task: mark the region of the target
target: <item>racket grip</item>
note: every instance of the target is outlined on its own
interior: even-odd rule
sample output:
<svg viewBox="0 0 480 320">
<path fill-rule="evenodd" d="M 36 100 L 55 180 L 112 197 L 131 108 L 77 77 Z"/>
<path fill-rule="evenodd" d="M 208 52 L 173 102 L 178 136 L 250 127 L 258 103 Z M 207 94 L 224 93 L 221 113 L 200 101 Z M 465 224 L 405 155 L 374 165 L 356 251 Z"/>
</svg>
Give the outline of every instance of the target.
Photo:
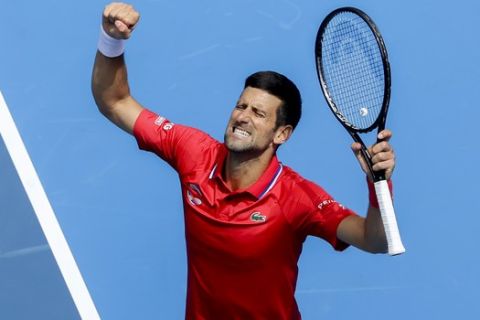
<svg viewBox="0 0 480 320">
<path fill-rule="evenodd" d="M 396 255 L 404 253 L 405 249 L 402 243 L 399 231 L 393 206 L 392 200 L 387 181 L 385 180 L 381 180 L 374 183 L 375 190 L 383 223 L 386 236 L 388 244 L 388 255 Z"/>
</svg>

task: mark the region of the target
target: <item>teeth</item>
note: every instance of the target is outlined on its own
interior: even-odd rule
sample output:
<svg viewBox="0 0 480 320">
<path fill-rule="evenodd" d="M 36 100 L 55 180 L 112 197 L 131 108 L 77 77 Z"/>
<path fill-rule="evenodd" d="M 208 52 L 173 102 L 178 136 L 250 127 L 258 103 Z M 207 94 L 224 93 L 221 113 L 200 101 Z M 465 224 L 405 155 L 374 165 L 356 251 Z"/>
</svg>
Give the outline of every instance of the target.
<svg viewBox="0 0 480 320">
<path fill-rule="evenodd" d="M 248 137 L 250 134 L 246 131 L 242 129 L 238 128 L 234 128 L 234 133 L 237 135 L 244 137 Z"/>
</svg>

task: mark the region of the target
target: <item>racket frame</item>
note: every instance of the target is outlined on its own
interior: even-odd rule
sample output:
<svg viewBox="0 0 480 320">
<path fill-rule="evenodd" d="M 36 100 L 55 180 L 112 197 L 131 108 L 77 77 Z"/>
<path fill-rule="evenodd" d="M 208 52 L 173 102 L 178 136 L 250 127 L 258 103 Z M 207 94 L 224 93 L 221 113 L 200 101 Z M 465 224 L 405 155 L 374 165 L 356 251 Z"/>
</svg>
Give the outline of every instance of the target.
<svg viewBox="0 0 480 320">
<path fill-rule="evenodd" d="M 404 253 L 405 249 L 402 243 L 398 229 L 390 192 L 385 177 L 385 171 L 374 171 L 371 157 L 364 143 L 358 133 L 366 133 L 378 128 L 377 134 L 384 130 L 389 106 L 391 91 L 391 71 L 386 48 L 382 37 L 377 27 L 371 18 L 365 13 L 359 9 L 352 7 L 343 7 L 335 10 L 328 14 L 320 26 L 317 35 L 315 46 L 316 65 L 317 73 L 325 99 L 331 110 L 339 121 L 355 141 L 361 144 L 361 151 L 370 172 L 374 181 L 375 189 L 384 226 L 388 244 L 388 255 L 396 255 Z M 374 35 L 380 52 L 384 69 L 384 94 L 381 108 L 376 120 L 368 128 L 359 128 L 350 123 L 339 111 L 329 92 L 326 82 L 323 76 L 322 53 L 322 41 L 325 29 L 331 20 L 336 16 L 343 12 L 350 12 L 362 18 Z M 377 136 L 377 143 L 380 141 Z"/>
<path fill-rule="evenodd" d="M 357 133 L 367 133 L 378 127 L 378 132 L 384 131 L 389 106 L 391 91 L 391 69 L 385 44 L 377 26 L 373 21 L 366 13 L 359 9 L 354 7 L 341 7 L 328 14 L 322 22 L 317 33 L 315 49 L 317 72 L 323 94 L 331 110 L 342 125 L 343 125 L 354 141 L 360 143 L 362 147 L 361 151 L 363 156 L 366 160 L 367 165 L 374 181 L 385 180 L 385 171 L 374 171 L 372 165 L 371 157 L 364 143 Z M 372 32 L 375 37 L 382 60 L 384 73 L 384 94 L 381 109 L 377 118 L 368 128 L 359 128 L 350 123 L 339 110 L 332 98 L 323 75 L 322 54 L 322 41 L 325 30 L 332 19 L 339 14 L 346 12 L 350 12 L 360 17 L 365 22 Z M 381 141 L 377 139 L 377 142 Z"/>
</svg>

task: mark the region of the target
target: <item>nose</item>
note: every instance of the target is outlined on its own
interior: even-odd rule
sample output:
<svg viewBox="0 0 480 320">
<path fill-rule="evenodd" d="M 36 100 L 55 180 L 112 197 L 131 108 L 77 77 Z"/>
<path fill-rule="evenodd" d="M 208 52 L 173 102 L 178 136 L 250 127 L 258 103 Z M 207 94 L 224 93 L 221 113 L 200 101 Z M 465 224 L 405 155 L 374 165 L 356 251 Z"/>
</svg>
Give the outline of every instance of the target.
<svg viewBox="0 0 480 320">
<path fill-rule="evenodd" d="M 240 110 L 239 111 L 237 115 L 236 120 L 238 122 L 245 123 L 249 123 L 251 120 L 252 116 L 252 112 L 251 108 L 247 107 L 247 108 Z"/>
</svg>

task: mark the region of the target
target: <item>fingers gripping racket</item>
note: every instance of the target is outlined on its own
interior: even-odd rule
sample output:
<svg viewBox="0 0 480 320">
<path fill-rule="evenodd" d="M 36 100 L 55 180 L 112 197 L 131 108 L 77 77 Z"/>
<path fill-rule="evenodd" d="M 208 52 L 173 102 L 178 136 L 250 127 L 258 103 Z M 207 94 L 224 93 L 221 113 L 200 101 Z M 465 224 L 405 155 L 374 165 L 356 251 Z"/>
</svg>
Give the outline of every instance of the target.
<svg viewBox="0 0 480 320">
<path fill-rule="evenodd" d="M 393 255 L 404 253 L 405 249 L 401 241 L 388 184 L 385 179 L 385 172 L 374 171 L 370 155 L 359 134 L 369 132 L 377 128 L 379 133 L 384 129 L 389 104 L 391 83 L 390 70 L 386 49 L 382 38 L 377 28 L 373 22 L 365 13 L 358 9 L 349 7 L 337 9 L 330 13 L 321 24 L 317 34 L 315 49 L 317 71 L 323 93 L 330 109 L 356 142 L 360 143 L 362 147 L 362 152 L 374 181 L 375 189 L 388 243 L 388 254 Z"/>
</svg>

